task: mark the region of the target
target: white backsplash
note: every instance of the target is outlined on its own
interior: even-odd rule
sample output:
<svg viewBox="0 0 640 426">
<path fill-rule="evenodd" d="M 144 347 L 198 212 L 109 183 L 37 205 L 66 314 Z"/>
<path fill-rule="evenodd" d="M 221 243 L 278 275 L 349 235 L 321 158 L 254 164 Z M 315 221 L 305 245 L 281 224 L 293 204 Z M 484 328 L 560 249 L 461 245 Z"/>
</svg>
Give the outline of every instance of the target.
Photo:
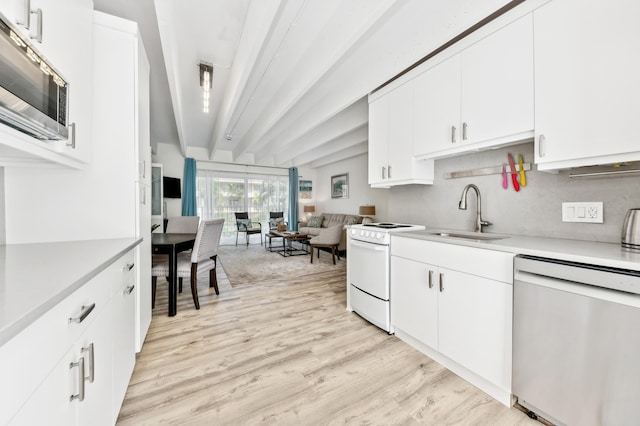
<svg viewBox="0 0 640 426">
<path fill-rule="evenodd" d="M 470 183 L 477 185 L 481 191 L 483 219 L 492 222 L 492 226 L 485 228 L 486 232 L 555 237 L 615 243 L 619 243 L 624 215 L 628 209 L 640 207 L 640 177 L 570 178 L 566 172 L 554 173 L 531 171 L 526 174 L 527 185 L 518 192 L 514 191 L 509 175 L 509 187 L 503 190 L 501 174 L 464 178 L 446 179 L 442 176 L 447 172 L 497 166 L 507 163 L 507 153 L 511 152 L 517 163 L 518 155 L 522 154 L 525 162 L 533 162 L 533 142 L 441 160 L 435 162 L 435 180 L 433 186 L 413 185 L 394 187 L 389 190 L 388 207 L 389 219 L 398 222 L 422 224 L 433 227 L 473 230 L 476 212 L 475 194 L 471 191 L 468 197 L 468 210 L 458 210 L 458 204 L 463 188 Z M 562 201 L 602 201 L 604 205 L 604 224 L 574 223 L 562 223 L 561 206 Z"/>
</svg>

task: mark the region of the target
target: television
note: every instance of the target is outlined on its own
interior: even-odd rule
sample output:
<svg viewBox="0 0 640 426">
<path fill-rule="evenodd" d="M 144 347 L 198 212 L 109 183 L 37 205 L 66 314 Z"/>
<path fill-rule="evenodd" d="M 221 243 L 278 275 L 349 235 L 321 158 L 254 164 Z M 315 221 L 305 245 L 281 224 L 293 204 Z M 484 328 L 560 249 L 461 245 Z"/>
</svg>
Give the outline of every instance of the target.
<svg viewBox="0 0 640 426">
<path fill-rule="evenodd" d="M 180 178 L 175 178 L 163 176 L 163 198 L 181 198 L 181 191 Z"/>
</svg>

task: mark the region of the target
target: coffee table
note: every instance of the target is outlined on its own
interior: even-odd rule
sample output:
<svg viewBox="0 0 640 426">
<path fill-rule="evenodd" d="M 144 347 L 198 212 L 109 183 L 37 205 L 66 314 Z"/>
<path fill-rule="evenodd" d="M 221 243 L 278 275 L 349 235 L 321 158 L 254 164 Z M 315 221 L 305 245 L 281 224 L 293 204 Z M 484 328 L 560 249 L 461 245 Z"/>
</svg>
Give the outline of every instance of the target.
<svg viewBox="0 0 640 426">
<path fill-rule="evenodd" d="M 305 255 L 310 253 L 309 248 L 309 244 L 310 236 L 307 234 L 294 231 L 272 231 L 265 235 L 269 242 L 268 250 L 274 252 L 278 253 L 285 257 L 290 256 Z M 282 238 L 282 248 L 274 248 L 272 245 L 272 238 Z M 299 243 L 297 248 L 293 243 Z M 265 242 L 265 248 L 266 246 L 266 240 Z"/>
</svg>

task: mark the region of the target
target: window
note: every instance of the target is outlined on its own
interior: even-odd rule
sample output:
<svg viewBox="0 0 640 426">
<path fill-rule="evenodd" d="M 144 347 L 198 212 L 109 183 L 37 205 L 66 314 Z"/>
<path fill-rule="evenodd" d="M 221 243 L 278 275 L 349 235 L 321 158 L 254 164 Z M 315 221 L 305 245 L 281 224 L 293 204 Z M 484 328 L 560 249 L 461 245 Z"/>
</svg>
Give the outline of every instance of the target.
<svg viewBox="0 0 640 426">
<path fill-rule="evenodd" d="M 236 234 L 236 223 L 234 213 L 248 211 L 250 219 L 262 223 L 263 229 L 267 229 L 270 211 L 283 211 L 286 218 L 288 214 L 288 176 L 211 171 L 198 169 L 197 174 L 197 211 L 201 219 L 225 218 L 225 223 L 222 238 L 223 243 L 234 243 Z"/>
</svg>

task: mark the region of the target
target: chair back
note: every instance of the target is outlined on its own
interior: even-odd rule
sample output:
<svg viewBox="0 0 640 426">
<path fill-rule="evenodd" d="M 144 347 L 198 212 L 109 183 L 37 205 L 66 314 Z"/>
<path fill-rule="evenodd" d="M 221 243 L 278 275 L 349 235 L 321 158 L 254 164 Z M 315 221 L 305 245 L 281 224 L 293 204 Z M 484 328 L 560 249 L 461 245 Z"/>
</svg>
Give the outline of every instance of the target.
<svg viewBox="0 0 640 426">
<path fill-rule="evenodd" d="M 212 256 L 217 255 L 220 240 L 224 224 L 224 218 L 219 219 L 205 220 L 200 223 L 194 244 L 191 259 L 191 263 L 197 263 L 203 260 L 210 259 Z"/>
<path fill-rule="evenodd" d="M 167 224 L 166 233 L 198 233 L 200 218 L 197 216 L 177 216 L 175 217 L 169 217 Z"/>
<path fill-rule="evenodd" d="M 245 231 L 249 228 L 251 227 L 251 222 L 248 215 L 248 212 L 235 212 L 237 230 L 240 231 Z"/>
<path fill-rule="evenodd" d="M 343 229 L 343 225 L 337 225 L 322 230 L 318 236 L 313 237 L 310 241 L 311 244 L 326 244 L 330 245 L 335 244 L 339 244 L 342 236 Z"/>
<path fill-rule="evenodd" d="M 269 212 L 269 218 L 271 219 L 284 218 L 283 212 Z"/>
</svg>

